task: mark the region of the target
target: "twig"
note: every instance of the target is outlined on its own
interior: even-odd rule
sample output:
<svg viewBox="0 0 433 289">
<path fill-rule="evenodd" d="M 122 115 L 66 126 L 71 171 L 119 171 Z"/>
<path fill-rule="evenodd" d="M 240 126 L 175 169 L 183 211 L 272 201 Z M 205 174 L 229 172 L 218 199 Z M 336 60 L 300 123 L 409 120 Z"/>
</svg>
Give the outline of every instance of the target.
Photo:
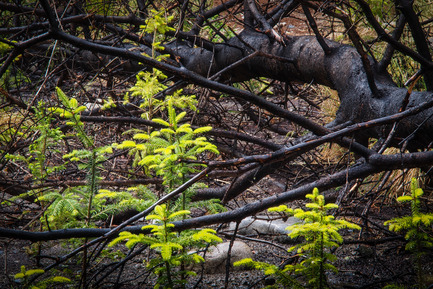
<svg viewBox="0 0 433 289">
<path fill-rule="evenodd" d="M 320 33 L 320 32 L 317 27 L 317 25 L 313 17 L 310 12 L 309 8 L 306 5 L 302 4 L 302 6 L 305 16 L 306 16 L 310 26 L 315 34 L 317 40 L 321 46 L 324 51 L 325 54 L 328 55 L 332 52 L 330 48 L 327 44 L 326 41 Z"/>
<path fill-rule="evenodd" d="M 263 29 L 265 34 L 273 40 L 278 42 L 284 46 L 284 40 L 272 27 L 261 14 L 258 10 L 256 4 L 254 0 L 246 0 L 245 2 L 248 6 L 249 9 L 253 16 Z"/>
<path fill-rule="evenodd" d="M 224 289 L 228 288 L 229 275 L 230 273 L 231 263 L 230 258 L 231 260 L 231 252 L 234 242 L 235 241 L 237 232 L 239 227 L 240 221 L 237 221 L 236 224 L 234 232 L 232 235 L 232 237 L 230 240 L 230 242 L 227 254 L 225 276 Z"/>
<path fill-rule="evenodd" d="M 287 248 L 277 244 L 274 242 L 272 242 L 260 239 L 248 237 L 243 235 L 237 234 L 236 237 L 237 238 L 250 241 L 261 243 L 273 246 L 282 250 L 283 251 L 287 252 Z M 235 235 L 230 233 L 224 232 L 220 232 L 220 234 L 221 234 L 228 237 L 232 237 Z"/>
</svg>

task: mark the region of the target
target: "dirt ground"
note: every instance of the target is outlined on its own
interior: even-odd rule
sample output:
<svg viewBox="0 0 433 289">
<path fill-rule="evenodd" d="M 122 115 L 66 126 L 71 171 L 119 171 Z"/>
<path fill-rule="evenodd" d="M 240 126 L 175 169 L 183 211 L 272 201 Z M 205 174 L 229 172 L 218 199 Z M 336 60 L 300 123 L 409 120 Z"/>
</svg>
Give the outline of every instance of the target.
<svg viewBox="0 0 433 289">
<path fill-rule="evenodd" d="M 331 288 L 382 288 L 386 285 L 398 284 L 406 288 L 428 288 L 417 286 L 413 256 L 404 250 L 404 242 L 401 237 L 391 233 L 383 228 L 383 222 L 393 217 L 408 213 L 407 208 L 389 205 L 384 207 L 374 206 L 370 209 L 368 221 L 362 232 L 346 230 L 342 232 L 345 242 L 333 252 L 337 256 L 337 260 L 334 264 L 339 270 L 338 274 L 333 273 L 328 274 L 328 281 Z M 40 266 L 37 265 L 37 245 L 26 241 L 2 239 L 0 243 L 0 288 L 20 288 L 23 284 L 14 280 L 13 276 L 20 271 L 20 267 L 24 265 L 28 269 L 41 268 L 50 264 L 60 257 L 68 253 L 82 241 L 75 240 L 65 242 L 51 241 L 41 243 L 40 259 Z M 147 249 L 126 263 L 120 274 L 116 271 L 99 284 L 93 288 L 153 288 L 153 277 L 149 276 L 143 261 L 151 256 Z M 280 265 L 287 261 L 290 256 L 286 249 L 293 245 L 280 236 L 261 236 L 255 235 L 246 237 L 254 240 L 242 240 L 250 246 L 254 255 L 254 260 Z M 231 271 L 228 278 L 229 282 L 227 288 L 261 288 L 274 282 L 272 277 L 265 277 L 262 272 L 253 270 Z M 203 275 L 199 274 L 189 280 L 187 288 L 224 288 L 226 274 Z M 118 246 L 103 258 L 98 259 L 89 271 L 88 276 L 119 261 L 122 253 L 127 253 L 124 246 Z M 67 260 L 52 272 L 73 279 L 81 273 L 81 256 Z M 433 284 L 433 252 L 431 251 L 422 257 L 422 272 L 426 285 Z M 350 208 L 342 203 L 340 214 L 349 216 L 348 218 L 359 223 L 360 219 L 356 216 L 362 213 L 363 205 L 360 201 L 359 206 L 351 207 L 360 212 L 345 212 L 344 208 Z M 57 286 L 51 288 L 76 288 L 69 285 Z M 24 217 L 22 221 L 15 220 L 15 227 L 25 222 Z M 271 242 L 273 245 L 255 240 L 263 240 Z M 118 287 L 114 285 L 118 277 Z"/>
</svg>

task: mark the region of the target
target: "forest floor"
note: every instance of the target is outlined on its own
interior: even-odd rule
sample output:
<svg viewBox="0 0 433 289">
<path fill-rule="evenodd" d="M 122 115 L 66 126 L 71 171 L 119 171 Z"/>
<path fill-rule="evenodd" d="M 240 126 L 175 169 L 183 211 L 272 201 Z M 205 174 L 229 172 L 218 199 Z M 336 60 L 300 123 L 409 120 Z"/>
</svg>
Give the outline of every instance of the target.
<svg viewBox="0 0 433 289">
<path fill-rule="evenodd" d="M 399 206 L 393 206 L 376 204 L 371 207 L 362 232 L 344 230 L 343 234 L 345 242 L 333 252 L 337 256 L 337 260 L 334 264 L 339 270 L 338 274 L 332 273 L 328 274 L 328 281 L 331 288 L 382 288 L 386 285 L 398 284 L 404 288 L 428 288 L 417 286 L 413 256 L 404 249 L 405 243 L 402 238 L 387 231 L 383 226 L 383 222 L 409 212 Z M 49 265 L 58 258 L 70 252 L 72 248 L 83 242 L 78 240 L 41 242 L 40 265 L 37 265 L 36 243 L 26 241 L 2 239 L 0 243 L 0 288 L 21 288 L 21 284 L 15 282 L 13 276 L 20 271 L 20 267 L 24 265 L 28 269 Z M 284 248 L 289 248 L 294 243 L 288 243 L 279 236 L 252 235 L 248 237 L 256 240 L 239 239 L 251 247 L 255 260 L 280 265 L 290 258 L 290 254 Z M 144 252 L 125 264 L 120 277 L 120 288 L 153 288 L 153 277 L 149 277 L 143 261 L 149 258 L 149 253 L 146 249 Z M 253 270 L 235 271 L 231 270 L 228 276 L 228 288 L 262 288 L 273 283 L 272 277 L 265 278 L 262 272 Z M 226 274 L 200 274 L 196 277 L 190 279 L 187 288 L 224 288 Z M 55 269 L 54 274 L 61 272 L 61 275 L 72 278 L 81 272 L 81 257 L 70 259 Z M 126 250 L 120 246 L 120 251 L 114 250 L 103 258 L 99 259 L 89 271 L 88 276 L 105 266 L 116 261 Z M 433 284 L 433 251 L 422 257 L 422 272 L 426 284 Z M 116 288 L 113 284 L 118 276 L 115 272 L 94 288 Z M 352 216 L 361 215 L 364 208 L 360 202 L 357 206 L 340 206 L 346 210 L 351 210 Z M 34 214 L 30 213 L 26 218 L 12 220 L 8 217 L 13 228 L 20 228 L 23 221 Z M 69 285 L 58 286 L 52 288 L 77 288 Z M 273 245 L 255 240 L 270 241 Z M 361 218 L 351 217 L 359 223 Z M 10 211 L 9 217 L 15 215 Z"/>
<path fill-rule="evenodd" d="M 405 243 L 401 236 L 391 232 L 384 226 L 384 221 L 410 214 L 408 206 L 399 205 L 388 195 L 373 195 L 367 191 L 359 190 L 343 197 L 338 210 L 334 212 L 335 216 L 344 218 L 362 226 L 362 231 L 343 230 L 344 243 L 333 252 L 338 258 L 334 264 L 339 270 L 338 274 L 328 273 L 328 281 L 331 288 L 381 288 L 390 284 L 398 284 L 404 288 L 428 288 L 418 286 L 414 258 L 404 249 Z M 19 240 L 1 239 L 0 244 L 0 288 L 21 288 L 21 284 L 16 282 L 13 277 L 23 265 L 28 269 L 43 268 L 82 244 L 83 240 L 71 240 L 34 243 Z M 287 167 L 275 174 L 271 174 L 234 201 L 228 202 L 227 209 L 234 209 L 250 202 L 282 192 L 296 182 L 302 182 L 312 178 L 311 173 L 300 164 Z M 115 288 L 116 279 L 119 278 L 118 288 L 153 288 L 154 277 L 150 276 L 143 261 L 150 259 L 152 253 L 148 249 L 125 264 L 121 271 L 116 271 L 94 288 Z M 240 239 L 251 247 L 254 260 L 277 265 L 283 264 L 293 256 L 286 251 L 294 243 L 286 243 L 287 239 L 270 235 L 249 235 L 250 240 Z M 12 206 L 1 206 L 0 227 L 25 230 L 31 227 L 30 223 L 37 221 L 41 212 L 39 207 L 34 203 L 23 200 L 17 202 Z M 273 283 L 272 277 L 266 277 L 262 272 L 253 270 L 235 271 L 231 270 L 228 276 L 228 288 L 262 288 Z M 190 279 L 187 288 L 224 288 L 226 274 L 200 274 L 196 277 Z M 128 252 L 124 246 L 118 246 L 113 250 L 107 251 L 93 264 L 88 273 L 89 277 L 103 268 L 108 268 Z M 74 279 L 81 271 L 81 254 L 54 268 L 53 275 L 59 274 Z M 422 273 L 427 285 L 433 284 L 433 250 L 422 257 Z M 227 111 L 236 105 L 227 99 L 218 105 L 222 110 L 224 106 Z M 300 200 L 288 204 L 292 208 L 302 207 L 306 201 Z M 433 211 L 429 208 L 431 192 L 421 208 L 426 211 Z M 243 129 L 251 129 L 255 126 L 249 122 L 244 122 Z M 313 169 L 326 171 L 334 167 L 318 166 Z M 76 288 L 77 281 L 73 286 L 65 284 L 64 288 Z M 278 139 L 278 135 L 272 135 L 273 140 Z M 194 214 L 204 214 L 200 209 Z M 231 240 L 220 235 L 226 242 Z M 3 200 L 7 199 L 7 195 L 3 193 Z M 212 115 L 203 111 L 203 115 Z M 217 183 L 224 180 L 212 180 Z M 280 135 L 280 142 L 285 140 Z M 228 227 L 221 230 L 228 232 Z M 38 248 L 40 244 L 40 250 L 38 259 Z"/>
</svg>

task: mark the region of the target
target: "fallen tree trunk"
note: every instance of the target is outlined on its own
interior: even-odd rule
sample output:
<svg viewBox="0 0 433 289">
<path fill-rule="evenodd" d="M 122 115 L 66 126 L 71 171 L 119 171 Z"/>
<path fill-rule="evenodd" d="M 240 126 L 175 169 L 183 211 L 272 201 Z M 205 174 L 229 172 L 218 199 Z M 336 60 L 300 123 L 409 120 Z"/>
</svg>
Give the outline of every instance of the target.
<svg viewBox="0 0 433 289">
<path fill-rule="evenodd" d="M 406 107 L 413 107 L 431 99 L 432 94 L 428 92 L 411 92 L 409 96 L 407 88 L 398 88 L 387 73 L 375 70 L 374 79 L 379 91 L 379 95 L 374 95 L 370 88 L 361 58 L 354 47 L 330 41 L 326 41 L 331 50 L 331 54 L 326 54 L 316 38 L 311 36 L 288 37 L 283 44 L 271 40 L 267 35 L 256 32 L 246 31 L 230 41 L 228 45 L 216 45 L 214 53 L 198 48 L 191 48 L 177 43 L 172 45 L 171 49 L 177 52 L 186 68 L 197 73 L 206 75 L 211 70 L 211 75 L 243 59 L 242 63 L 225 72 L 221 77 L 227 81 L 234 82 L 261 76 L 286 82 L 295 81 L 308 83 L 313 82 L 325 85 L 337 91 L 341 103 L 333 126 L 348 122 L 357 123 L 388 116 L 398 113 L 404 107 L 408 97 L 408 103 Z M 409 143 L 409 148 L 418 149 L 429 146 L 433 140 L 432 128 L 433 122 L 430 118 L 433 110 L 429 109 L 415 116 L 399 121 L 392 145 L 401 146 L 400 141 L 407 139 Z M 386 138 L 390 130 L 390 125 L 383 127 L 378 127 L 357 133 L 356 138 L 364 144 L 368 138 Z M 256 50 L 266 56 L 256 56 L 249 59 L 245 52 L 253 54 Z M 371 59 L 371 65 L 375 68 L 375 64 Z"/>
</svg>

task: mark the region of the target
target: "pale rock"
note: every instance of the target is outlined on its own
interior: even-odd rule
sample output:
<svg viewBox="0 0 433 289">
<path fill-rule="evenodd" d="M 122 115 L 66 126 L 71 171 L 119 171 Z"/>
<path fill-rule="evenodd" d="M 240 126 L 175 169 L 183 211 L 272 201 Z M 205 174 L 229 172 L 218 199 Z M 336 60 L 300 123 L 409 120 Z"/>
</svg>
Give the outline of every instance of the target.
<svg viewBox="0 0 433 289">
<path fill-rule="evenodd" d="M 211 246 L 208 250 L 205 256 L 205 262 L 203 263 L 196 264 L 193 269 L 194 271 L 199 272 L 203 266 L 205 274 L 213 274 L 224 273 L 226 269 L 226 264 L 230 243 L 231 242 L 225 242 L 219 244 L 215 246 Z M 239 241 L 234 241 L 233 245 L 231 249 L 230 260 L 231 266 L 231 270 L 241 270 L 246 269 L 241 267 L 233 267 L 233 263 L 240 260 L 247 258 L 253 258 L 253 253 L 250 247 L 246 243 Z M 203 252 L 199 254 L 203 257 Z"/>
<path fill-rule="evenodd" d="M 103 103 L 102 99 L 99 99 L 98 97 L 94 103 L 88 102 L 87 102 L 83 104 L 87 109 L 89 111 L 98 110 L 96 109 L 101 109 L 103 106 L 102 102 Z"/>
<path fill-rule="evenodd" d="M 285 221 L 279 219 L 277 220 L 266 220 L 258 219 L 250 217 L 246 217 L 248 218 L 243 219 L 239 225 L 238 230 L 238 234 L 247 236 L 256 235 L 286 235 L 290 233 L 290 231 L 285 229 L 289 226 L 302 222 L 302 220 L 294 217 L 290 217 Z M 237 223 L 232 222 L 229 226 L 229 230 L 234 231 Z"/>
</svg>

